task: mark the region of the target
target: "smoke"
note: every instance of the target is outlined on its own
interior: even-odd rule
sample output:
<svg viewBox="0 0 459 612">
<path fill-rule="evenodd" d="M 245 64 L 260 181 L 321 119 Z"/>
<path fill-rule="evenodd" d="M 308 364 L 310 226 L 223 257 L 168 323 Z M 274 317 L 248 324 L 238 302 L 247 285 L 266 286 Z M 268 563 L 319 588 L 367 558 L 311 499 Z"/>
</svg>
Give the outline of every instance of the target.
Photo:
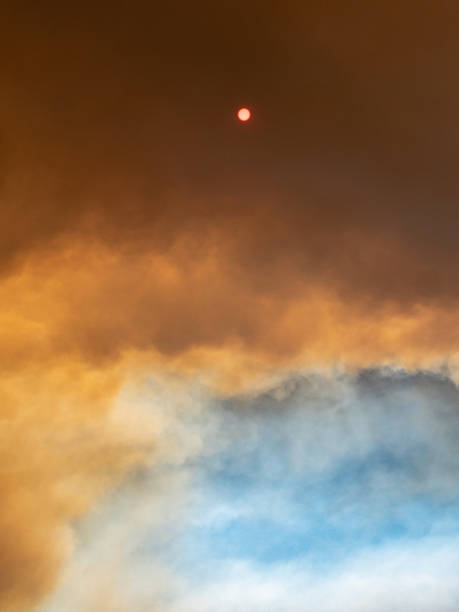
<svg viewBox="0 0 459 612">
<path fill-rule="evenodd" d="M 72 612 L 91 608 L 92 602 L 102 601 L 108 580 L 113 585 L 107 609 L 135 610 L 229 610 L 301 610 L 312 605 L 321 612 L 340 610 L 344 603 L 351 610 L 455 610 L 459 594 L 456 585 L 458 506 L 458 389 L 447 376 L 378 369 L 354 376 L 295 375 L 261 392 L 244 394 L 223 400 L 202 388 L 151 379 L 140 395 L 145 408 L 160 419 L 163 444 L 181 452 L 159 452 L 155 464 L 127 479 L 123 486 L 83 521 L 78 532 L 78 546 L 56 589 L 40 610 L 54 612 L 65 606 Z"/>
<path fill-rule="evenodd" d="M 2 441 L 0 536 L 2 543 L 0 607 L 8 611 L 27 610 L 53 589 L 61 569 L 74 555 L 77 524 L 131 475 L 176 455 L 201 440 L 181 409 L 182 437 L 170 449 L 167 411 L 153 418 L 138 394 L 119 403 L 130 383 L 144 391 L 144 376 L 165 376 L 175 393 L 178 384 L 201 384 L 223 395 L 259 390 L 297 370 L 354 372 L 367 367 L 387 365 L 455 371 L 459 347 L 457 217 L 457 21 L 449 3 L 357 2 L 346 8 L 292 0 L 285 3 L 201 3 L 170 8 L 149 3 L 63 7 L 52 1 L 32 7 L 7 6 L 0 28 L 0 51 L 3 61 L 0 108 L 0 434 Z M 243 103 L 254 108 L 253 120 L 241 130 L 234 124 L 234 110 Z M 82 608 L 112 606 L 106 595 L 98 596 Z"/>
<path fill-rule="evenodd" d="M 0 472 L 0 486 L 2 493 L 2 507 L 0 515 L 0 530 L 2 546 L 0 606 L 7 611 L 27 610 L 53 586 L 59 571 L 74 550 L 74 525 L 110 487 L 114 486 L 131 468 L 147 463 L 154 452 L 155 430 L 146 418 L 141 426 L 135 424 L 136 407 L 125 407 L 116 414 L 110 412 L 111 401 L 119 386 L 120 378 L 115 370 L 98 370 L 85 364 L 60 361 L 59 365 L 48 361 L 10 372 L 4 372 L 0 387 L 2 468 Z"/>
</svg>

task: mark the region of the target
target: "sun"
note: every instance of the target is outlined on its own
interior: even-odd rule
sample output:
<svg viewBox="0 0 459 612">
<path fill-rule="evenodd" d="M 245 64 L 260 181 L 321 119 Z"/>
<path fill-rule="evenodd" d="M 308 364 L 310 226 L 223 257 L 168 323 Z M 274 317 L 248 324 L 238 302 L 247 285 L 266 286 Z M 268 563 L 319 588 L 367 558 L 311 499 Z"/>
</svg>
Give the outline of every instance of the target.
<svg viewBox="0 0 459 612">
<path fill-rule="evenodd" d="M 244 107 L 241 107 L 237 112 L 237 116 L 240 121 L 244 122 L 248 121 L 251 117 L 251 112 L 248 108 Z"/>
</svg>

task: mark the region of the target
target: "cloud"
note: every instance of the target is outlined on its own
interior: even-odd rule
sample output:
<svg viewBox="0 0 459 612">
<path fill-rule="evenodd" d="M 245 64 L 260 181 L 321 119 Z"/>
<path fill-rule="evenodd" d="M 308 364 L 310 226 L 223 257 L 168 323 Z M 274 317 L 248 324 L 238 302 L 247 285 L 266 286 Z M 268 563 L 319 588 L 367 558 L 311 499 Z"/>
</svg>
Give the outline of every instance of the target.
<svg viewBox="0 0 459 612">
<path fill-rule="evenodd" d="M 145 406 L 167 424 L 160 437 L 181 453 L 161 453 L 157 461 L 140 476 L 128 479 L 122 488 L 81 524 L 75 556 L 68 565 L 54 594 L 44 603 L 43 611 L 90 609 L 91 601 L 98 601 L 109 575 L 120 609 L 197 610 L 300 610 L 312 608 L 324 612 L 348 610 L 454 610 L 459 597 L 455 577 L 459 509 L 457 389 L 448 377 L 389 371 L 366 371 L 357 376 L 295 376 L 267 391 L 224 400 L 196 387 L 190 396 L 186 384 L 171 391 L 169 385 L 152 380 L 149 397 L 142 391 Z"/>
<path fill-rule="evenodd" d="M 207 583 L 204 587 L 184 593 L 179 604 L 169 609 L 176 611 L 209 612 L 217 606 L 224 612 L 238 612 L 247 609 L 269 612 L 280 609 L 287 612 L 313 609 L 322 612 L 337 612 L 344 607 L 351 612 L 360 612 L 366 610 L 378 612 L 412 610 L 429 612 L 434 609 L 446 612 L 456 610 L 459 597 L 454 569 L 457 563 L 457 540 L 441 541 L 428 539 L 421 544 L 401 548 L 394 546 L 375 552 L 363 553 L 336 572 L 326 575 L 315 572 L 313 568 L 304 568 L 297 564 L 291 564 L 282 568 L 267 569 L 245 564 L 230 564 L 221 571 L 225 576 Z"/>
<path fill-rule="evenodd" d="M 208 8 L 211 28 L 195 17 L 191 45 L 188 10 L 173 16 L 165 6 L 149 18 L 149 7 L 138 6 L 142 19 L 112 9 L 110 24 L 91 6 L 90 17 L 82 5 L 70 19 L 51 4 L 44 12 L 53 26 L 46 33 L 32 20 L 23 25 L 20 12 L 13 12 L 3 37 L 9 60 L 4 73 L 5 99 L 1 106 L 5 136 L 6 173 L 1 187 L 2 207 L 0 267 L 5 281 L 5 299 L 21 312 L 27 302 L 25 328 L 18 337 L 6 334 L 6 353 L 23 352 L 27 326 L 40 327 L 60 351 L 76 350 L 96 358 L 116 358 L 120 351 L 152 349 L 168 356 L 238 347 L 255 361 L 302 360 L 309 363 L 342 361 L 364 366 L 398 361 L 421 366 L 454 356 L 458 352 L 457 325 L 456 173 L 451 154 L 457 117 L 454 58 L 458 49 L 446 3 L 433 7 L 377 2 L 370 11 L 363 2 L 348 9 L 339 28 L 333 13 L 314 3 L 307 10 L 294 1 L 282 12 L 276 6 L 246 7 L 243 20 L 234 7 Z M 231 121 L 233 100 L 247 90 L 259 108 L 260 122 L 245 137 Z M 241 24 L 255 21 L 254 37 Z M 155 37 L 141 23 L 155 23 Z M 389 52 L 385 43 L 388 32 L 393 43 Z"/>
<path fill-rule="evenodd" d="M 0 481 L 4 501 L 0 515 L 0 538 L 5 544 L 0 606 L 6 610 L 28 609 L 54 586 L 62 563 L 72 555 L 76 523 L 129 474 L 170 456 L 168 426 L 177 431 L 163 413 L 153 420 L 136 393 L 120 412 L 117 401 L 120 390 L 146 376 L 180 377 L 192 386 L 196 380 L 225 395 L 262 388 L 296 370 L 349 371 L 384 365 L 454 371 L 458 354 L 457 213 L 457 29 L 448 3 L 358 2 L 346 8 L 290 1 L 280 8 L 277 3 L 222 3 L 173 9 L 139 3 L 132 7 L 79 5 L 65 11 L 53 1 L 26 10 L 7 6 L 0 30 L 1 76 L 0 207 L 0 427 L 4 458 Z M 199 451 L 202 435 L 188 424 L 185 410 L 180 412 L 182 440 Z M 253 120 L 244 132 L 234 125 L 234 110 L 243 103 L 254 108 Z M 425 481 L 442 488 L 449 479 L 438 466 Z M 323 438 L 335 448 L 336 438 Z"/>
<path fill-rule="evenodd" d="M 352 367 L 398 363 L 410 367 L 436 367 L 446 361 L 454 362 L 457 349 L 455 310 L 439 304 L 420 303 L 406 308 L 383 303 L 375 305 L 359 296 L 343 300 L 335 290 L 320 283 L 300 284 L 292 294 L 289 288 L 266 292 L 244 281 L 216 254 L 206 252 L 187 262 L 187 245 L 165 254 L 119 254 L 103 248 L 87 248 L 83 244 L 30 262 L 21 273 L 5 280 L 0 291 L 5 305 L 0 315 L 3 322 L 2 336 L 4 367 L 44 357 L 67 356 L 100 366 L 135 354 L 142 361 L 142 353 L 157 366 L 187 371 L 222 373 L 236 379 L 250 378 L 253 373 L 308 365 L 313 368 L 341 364 Z"/>
<path fill-rule="evenodd" d="M 98 371 L 81 364 L 72 362 L 53 364 L 47 362 L 45 367 L 37 366 L 3 374 L 0 387 L 1 405 L 2 468 L 0 472 L 0 487 L 2 491 L 2 509 L 0 513 L 0 529 L 3 549 L 1 573 L 2 577 L 1 602 L 2 609 L 13 611 L 27 609 L 54 584 L 58 570 L 74 549 L 74 525 L 108 489 L 116 484 L 132 467 L 144 464 L 154 452 L 155 430 L 145 418 L 141 431 L 134 421 L 138 413 L 134 407 L 121 409 L 115 414 L 110 411 L 110 400 L 116 392 L 119 382 L 116 372 Z"/>
</svg>

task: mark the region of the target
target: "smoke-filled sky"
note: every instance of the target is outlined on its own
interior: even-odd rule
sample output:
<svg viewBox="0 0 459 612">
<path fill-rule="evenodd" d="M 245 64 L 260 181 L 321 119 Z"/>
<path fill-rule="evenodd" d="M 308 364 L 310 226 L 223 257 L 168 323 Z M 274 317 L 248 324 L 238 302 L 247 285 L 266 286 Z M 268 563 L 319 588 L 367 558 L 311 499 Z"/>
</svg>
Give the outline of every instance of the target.
<svg viewBox="0 0 459 612">
<path fill-rule="evenodd" d="M 9 612 L 412 612 L 457 612 L 459 549 L 459 305 L 458 272 L 459 9 L 455 1 L 333 0 L 149 2 L 5 3 L 0 24 L 0 368 L 0 452 L 0 609 Z M 253 110 L 250 122 L 239 123 L 235 112 L 244 105 Z"/>
</svg>

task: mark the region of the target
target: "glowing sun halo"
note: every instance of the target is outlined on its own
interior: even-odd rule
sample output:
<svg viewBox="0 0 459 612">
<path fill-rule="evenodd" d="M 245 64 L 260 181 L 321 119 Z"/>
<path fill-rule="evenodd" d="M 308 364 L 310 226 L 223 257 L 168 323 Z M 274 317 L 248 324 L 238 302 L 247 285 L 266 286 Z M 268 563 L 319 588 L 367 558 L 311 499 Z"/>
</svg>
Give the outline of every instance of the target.
<svg viewBox="0 0 459 612">
<path fill-rule="evenodd" d="M 237 112 L 237 116 L 240 121 L 245 122 L 249 120 L 251 116 L 251 112 L 248 108 L 242 107 L 244 108 L 240 108 Z"/>
</svg>

